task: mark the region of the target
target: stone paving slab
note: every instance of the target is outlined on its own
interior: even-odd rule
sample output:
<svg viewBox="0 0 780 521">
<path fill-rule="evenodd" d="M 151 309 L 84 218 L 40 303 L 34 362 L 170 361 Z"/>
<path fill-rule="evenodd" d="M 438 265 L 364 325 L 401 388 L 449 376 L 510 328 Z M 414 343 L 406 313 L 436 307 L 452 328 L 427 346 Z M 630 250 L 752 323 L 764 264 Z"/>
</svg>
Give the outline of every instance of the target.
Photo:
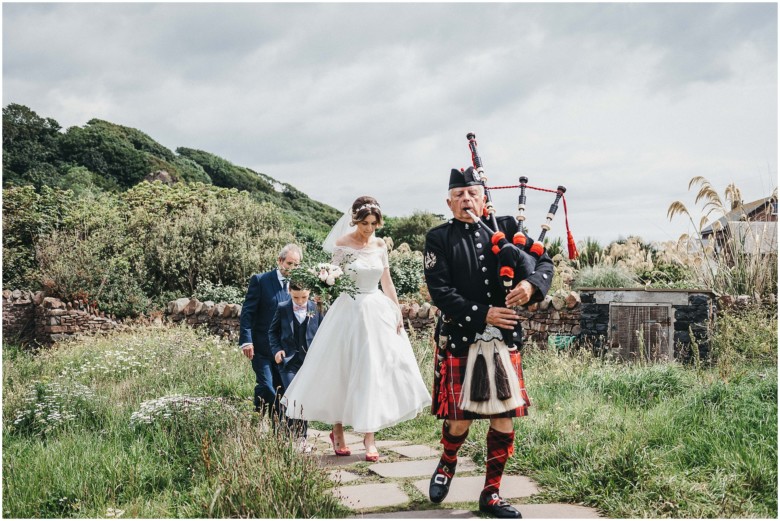
<svg viewBox="0 0 780 521">
<path fill-rule="evenodd" d="M 483 489 L 485 480 L 484 476 L 460 476 L 456 475 L 452 481 L 449 493 L 443 502 L 447 504 L 463 502 L 476 502 Z M 500 495 L 507 500 L 531 496 L 538 493 L 539 489 L 533 481 L 523 476 L 510 476 L 504 475 L 501 482 Z M 424 495 L 428 496 L 429 479 L 414 482 L 414 486 Z M 460 460 L 457 471 L 460 472 Z M 431 472 L 435 469 L 435 465 Z"/>
<path fill-rule="evenodd" d="M 400 445 L 406 442 L 401 441 L 391 440 L 383 440 L 381 441 L 376 441 L 375 445 L 380 452 L 380 460 L 382 455 L 382 449 L 390 447 L 394 447 Z M 358 452 L 365 452 L 365 448 L 361 439 L 360 443 L 355 443 L 347 446 L 353 453 Z"/>
<path fill-rule="evenodd" d="M 370 466 L 368 469 L 382 477 L 391 478 L 408 478 L 422 476 L 430 477 L 434 472 L 439 461 L 439 457 L 435 459 L 404 461 L 389 463 L 377 463 Z M 467 472 L 475 469 L 476 467 L 472 460 L 464 457 L 458 459 L 457 472 Z M 427 494 L 427 482 L 425 492 Z"/>
<path fill-rule="evenodd" d="M 307 439 L 312 440 L 318 438 L 319 440 L 331 445 L 330 436 L 330 431 L 324 431 L 313 429 L 308 429 L 307 434 Z M 344 436 L 345 442 L 347 445 L 354 444 L 359 442 L 362 444 L 363 437 L 349 432 L 345 431 Z"/>
<path fill-rule="evenodd" d="M 379 448 L 387 448 L 392 447 L 403 446 L 408 444 L 408 442 L 403 440 L 376 440 L 375 445 Z"/>
<path fill-rule="evenodd" d="M 397 505 L 401 505 L 408 503 L 409 499 L 397 483 L 381 483 L 377 484 L 369 484 L 349 486 L 343 486 L 336 489 L 332 489 L 332 493 L 336 496 L 341 504 L 352 509 L 360 510 Z"/>
<path fill-rule="evenodd" d="M 353 516 L 355 518 L 374 518 L 379 519 L 383 518 L 394 519 L 454 519 L 477 518 L 481 517 L 474 512 L 465 510 L 445 509 L 431 509 L 433 510 L 409 511 L 400 511 L 384 513 L 368 514 Z"/>
<path fill-rule="evenodd" d="M 409 458 L 423 458 L 440 457 L 441 451 L 426 445 L 409 445 L 405 446 L 397 447 L 389 449 Z"/>
<path fill-rule="evenodd" d="M 399 440 L 377 440 L 374 445 L 379 449 L 401 446 L 406 444 L 407 442 Z M 360 442 L 348 446 L 353 451 L 357 449 L 364 450 L 364 446 L 361 438 Z"/>
<path fill-rule="evenodd" d="M 350 456 L 336 456 L 331 449 L 327 452 L 316 456 L 318 459 L 318 464 L 323 467 L 340 467 L 362 462 L 365 462 L 365 452 L 357 453 L 353 452 Z"/>
<path fill-rule="evenodd" d="M 595 509 L 578 505 L 562 504 L 525 504 L 515 505 L 521 513 L 524 519 L 592 519 L 601 517 Z M 482 517 L 478 510 L 471 511 L 467 510 L 443 509 L 437 509 L 414 511 L 402 511 L 354 516 L 358 518 L 366 518 L 415 519 L 453 519 L 476 518 Z"/>
<path fill-rule="evenodd" d="M 579 505 L 556 503 L 552 504 L 536 504 L 516 505 L 525 519 L 592 519 L 601 517 L 596 509 Z"/>
<path fill-rule="evenodd" d="M 342 483 L 342 484 L 351 482 L 361 478 L 361 476 L 339 468 L 340 469 L 333 470 L 329 472 L 329 479 L 336 483 Z"/>
</svg>

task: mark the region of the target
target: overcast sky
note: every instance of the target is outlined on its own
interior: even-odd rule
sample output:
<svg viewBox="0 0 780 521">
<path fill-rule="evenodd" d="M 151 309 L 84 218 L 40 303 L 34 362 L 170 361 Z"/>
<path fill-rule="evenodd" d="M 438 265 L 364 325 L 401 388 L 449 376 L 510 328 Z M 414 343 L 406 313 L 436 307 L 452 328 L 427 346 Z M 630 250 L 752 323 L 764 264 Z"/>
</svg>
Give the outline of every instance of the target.
<svg viewBox="0 0 780 521">
<path fill-rule="evenodd" d="M 43 4 L 3 3 L 3 105 L 21 103 L 67 127 L 98 118 L 140 129 L 170 149 L 181 146 L 202 149 L 295 186 L 316 199 L 344 210 L 357 195 L 377 196 L 387 215 L 402 216 L 418 210 L 448 213 L 445 201 L 449 169 L 471 164 L 465 134 L 475 132 L 490 185 L 516 184 L 521 174 L 533 185 L 551 188 L 566 185 L 570 225 L 577 241 L 592 236 L 603 243 L 635 234 L 647 240 L 670 240 L 689 230 L 680 218 L 669 224 L 665 210 L 676 199 L 695 208 L 687 184 L 693 176 L 706 176 L 721 194 L 728 183 L 737 182 L 746 202 L 769 195 L 778 182 L 777 4 L 314 4 Z M 553 197 L 547 193 L 529 192 L 527 216 L 535 238 Z M 494 191 L 495 206 L 501 214 L 515 214 L 517 190 Z M 549 236 L 565 236 L 562 205 Z"/>
</svg>

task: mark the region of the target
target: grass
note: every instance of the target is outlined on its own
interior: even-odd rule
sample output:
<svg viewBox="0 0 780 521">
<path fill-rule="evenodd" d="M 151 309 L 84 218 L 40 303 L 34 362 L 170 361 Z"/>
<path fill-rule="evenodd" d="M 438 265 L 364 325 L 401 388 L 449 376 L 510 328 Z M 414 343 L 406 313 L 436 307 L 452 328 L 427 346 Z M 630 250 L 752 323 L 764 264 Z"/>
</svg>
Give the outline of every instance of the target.
<svg viewBox="0 0 780 521">
<path fill-rule="evenodd" d="M 250 412 L 253 375 L 248 364 L 234 346 L 183 328 L 131 331 L 67 344 L 33 355 L 14 347 L 3 347 L 3 513 L 5 517 L 256 517 L 342 517 L 349 515 L 325 489 L 329 482 L 322 469 L 268 432 L 263 432 L 257 416 Z M 524 352 L 525 379 L 533 402 L 530 417 L 516 420 L 515 454 L 508 462 L 507 473 L 528 475 L 544 489 L 534 502 L 565 502 L 586 504 L 613 518 L 777 517 L 777 315 L 750 309 L 742 314 L 719 317 L 719 332 L 712 340 L 714 362 L 688 366 L 677 364 L 622 364 L 593 356 L 586 350 L 563 352 L 527 347 Z M 403 439 L 437 446 L 442 423 L 426 412 L 415 419 L 379 432 L 379 439 Z M 487 422 L 475 422 L 461 453 L 484 465 Z M 410 333 L 423 378 L 430 383 L 433 371 L 431 342 L 428 334 Z"/>
<path fill-rule="evenodd" d="M 201 517 L 339 517 L 347 513 L 327 491 L 327 477 L 314 461 L 297 453 L 292 444 L 276 437 L 251 410 L 252 370 L 236 347 L 186 328 L 137 330 L 62 345 L 34 356 L 11 345 L 3 348 L 3 516 L 19 518 L 88 517 L 196 518 Z"/>
<path fill-rule="evenodd" d="M 553 501 L 579 502 L 598 508 L 610 517 L 777 517 L 777 370 L 769 364 L 748 368 L 738 377 L 723 381 L 716 368 L 698 372 L 677 364 L 626 366 L 594 358 L 582 352 L 572 356 L 531 350 L 526 357 L 526 378 L 533 402 L 532 416 L 518 423 L 515 457 L 509 463 L 508 472 L 529 474 L 545 488 L 544 498 Z M 475 459 L 484 461 L 484 448 L 479 447 Z"/>
<path fill-rule="evenodd" d="M 561 352 L 528 346 L 524 352 L 524 373 L 533 405 L 529 417 L 516 420 L 515 454 L 508 462 L 506 473 L 528 475 L 544 488 L 537 501 L 580 503 L 599 509 L 604 516 L 615 518 L 646 518 L 777 517 L 777 315 L 753 308 L 740 314 L 719 317 L 719 331 L 711 341 L 716 358 L 710 365 L 686 366 L 676 363 L 654 364 L 624 364 L 595 357 L 587 350 Z M 380 433 L 382 438 L 414 440 L 437 445 L 442 424 L 427 414 Z M 484 465 L 487 422 L 475 422 L 460 453 Z M 413 343 L 425 379 L 432 376 L 432 354 L 428 338 L 416 336 Z"/>
</svg>

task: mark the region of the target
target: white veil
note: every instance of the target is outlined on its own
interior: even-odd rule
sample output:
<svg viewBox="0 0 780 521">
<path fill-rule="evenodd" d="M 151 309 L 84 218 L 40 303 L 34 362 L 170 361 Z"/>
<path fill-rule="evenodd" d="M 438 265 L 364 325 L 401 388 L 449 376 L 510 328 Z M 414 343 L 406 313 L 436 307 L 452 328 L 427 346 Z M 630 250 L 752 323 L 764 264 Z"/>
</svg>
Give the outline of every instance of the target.
<svg viewBox="0 0 780 521">
<path fill-rule="evenodd" d="M 325 239 L 322 245 L 322 249 L 327 252 L 332 253 L 337 239 L 353 231 L 355 226 L 350 223 L 352 219 L 351 214 L 352 209 L 351 205 L 344 214 L 335 224 Z"/>
</svg>

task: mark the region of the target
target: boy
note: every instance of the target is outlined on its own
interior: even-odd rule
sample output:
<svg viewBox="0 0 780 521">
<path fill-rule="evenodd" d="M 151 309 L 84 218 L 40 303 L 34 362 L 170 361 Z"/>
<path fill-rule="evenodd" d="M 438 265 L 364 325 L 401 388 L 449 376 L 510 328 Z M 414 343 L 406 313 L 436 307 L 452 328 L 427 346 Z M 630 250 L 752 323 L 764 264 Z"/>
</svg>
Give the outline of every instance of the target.
<svg viewBox="0 0 780 521">
<path fill-rule="evenodd" d="M 276 311 L 269 330 L 269 341 L 270 349 L 276 363 L 282 382 L 281 395 L 286 390 L 304 362 L 308 348 L 322 320 L 322 316 L 319 312 L 315 303 L 309 299 L 310 290 L 291 282 L 289 289 L 291 299 L 278 304 Z M 300 437 L 302 450 L 310 452 L 310 447 L 306 447 L 307 421 L 287 419 L 288 431 Z M 280 415 L 285 413 L 283 407 Z"/>
</svg>

